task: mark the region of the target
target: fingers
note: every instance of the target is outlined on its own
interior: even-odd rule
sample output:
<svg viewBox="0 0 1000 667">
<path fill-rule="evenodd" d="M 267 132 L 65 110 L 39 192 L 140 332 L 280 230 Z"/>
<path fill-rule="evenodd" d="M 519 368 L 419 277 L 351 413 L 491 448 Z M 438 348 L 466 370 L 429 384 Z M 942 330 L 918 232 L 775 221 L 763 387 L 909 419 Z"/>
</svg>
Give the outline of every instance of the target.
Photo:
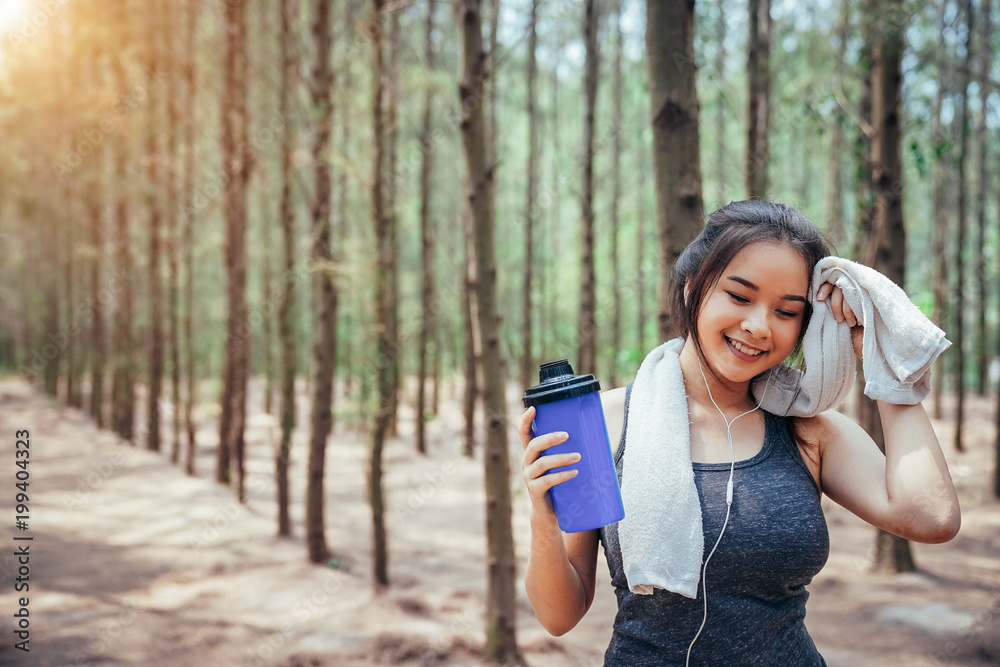
<svg viewBox="0 0 1000 667">
<path fill-rule="evenodd" d="M 527 449 L 529 442 L 533 436 L 532 429 L 532 424 L 535 414 L 535 407 L 533 406 L 527 409 L 523 415 L 518 430 L 519 435 L 523 448 Z"/>
<path fill-rule="evenodd" d="M 858 320 L 854 312 L 844 299 L 842 289 L 829 283 L 824 283 L 819 289 L 817 293 L 817 300 L 821 301 L 828 300 L 833 314 L 837 322 L 841 322 L 846 321 L 850 327 L 858 326 Z"/>
</svg>

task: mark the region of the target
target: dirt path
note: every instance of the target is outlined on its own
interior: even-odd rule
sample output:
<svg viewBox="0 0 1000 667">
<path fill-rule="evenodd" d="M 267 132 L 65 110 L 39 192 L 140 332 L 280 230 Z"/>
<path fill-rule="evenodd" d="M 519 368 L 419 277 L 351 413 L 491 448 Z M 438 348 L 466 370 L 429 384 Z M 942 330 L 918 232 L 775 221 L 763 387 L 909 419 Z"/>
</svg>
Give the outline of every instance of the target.
<svg viewBox="0 0 1000 667">
<path fill-rule="evenodd" d="M 208 404 L 201 406 L 197 478 L 188 478 L 162 454 L 127 446 L 95 427 L 83 413 L 51 404 L 17 380 L 0 381 L 0 483 L 5 545 L 0 550 L 0 664 L 43 666 L 98 665 L 460 666 L 481 665 L 485 586 L 482 463 L 458 456 L 461 422 L 457 401 L 448 403 L 431 428 L 431 457 L 413 455 L 410 413 L 401 412 L 401 436 L 386 448 L 391 591 L 375 597 L 370 586 L 370 514 L 365 501 L 365 438 L 342 424 L 327 449 L 327 540 L 339 559 L 334 568 L 307 565 L 302 535 L 305 430 L 296 432 L 291 473 L 295 538 L 277 539 L 271 459 L 278 429 L 273 418 L 261 413 L 259 393 L 253 393 L 248 431 L 248 504 L 240 507 L 212 478 L 216 421 Z M 866 573 L 874 530 L 838 507 L 827 507 L 832 547 L 830 563 L 812 585 L 807 625 L 831 667 L 866 665 L 1000 664 L 1000 505 L 987 494 L 992 430 L 988 402 L 972 400 L 968 453 L 949 456 L 963 501 L 963 530 L 949 545 L 913 545 L 921 572 L 897 578 Z M 600 666 L 616 611 L 603 554 L 599 556 L 598 593 L 591 611 L 575 630 L 560 638 L 549 637 L 534 618 L 519 581 L 518 637 L 528 662 L 535 667 Z M 14 615 L 20 606 L 12 588 L 17 575 L 14 533 L 30 536 L 30 655 L 14 649 Z M 30 530 L 14 531 L 14 431 L 31 430 Z M 515 531 L 521 572 L 528 547 L 527 499 L 519 483 L 519 446 L 512 436 L 515 500 Z M 943 440 L 951 434 L 947 423 L 941 423 Z"/>
</svg>

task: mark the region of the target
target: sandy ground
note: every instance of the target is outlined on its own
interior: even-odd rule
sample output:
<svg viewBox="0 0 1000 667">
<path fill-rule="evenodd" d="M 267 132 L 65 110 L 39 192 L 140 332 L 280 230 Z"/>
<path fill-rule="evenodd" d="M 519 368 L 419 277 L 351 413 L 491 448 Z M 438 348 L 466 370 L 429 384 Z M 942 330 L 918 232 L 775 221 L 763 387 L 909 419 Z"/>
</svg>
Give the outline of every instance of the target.
<svg viewBox="0 0 1000 667">
<path fill-rule="evenodd" d="M 327 446 L 326 506 L 327 542 L 338 558 L 328 567 L 308 564 L 302 535 L 307 430 L 295 432 L 292 473 L 294 538 L 277 539 L 272 460 L 279 432 L 274 417 L 262 413 L 259 383 L 252 384 L 248 432 L 248 503 L 235 504 L 232 491 L 213 482 L 217 405 L 199 405 L 198 475 L 191 479 L 169 461 L 169 455 L 129 446 L 96 429 L 85 413 L 53 404 L 16 379 L 0 380 L 0 452 L 5 543 L 0 552 L 0 665 L 96 665 L 461 666 L 481 665 L 485 587 L 483 462 L 461 457 L 461 414 L 449 387 L 440 416 L 429 424 L 432 451 L 426 458 L 415 454 L 412 411 L 401 409 L 400 435 L 386 447 L 391 589 L 375 596 L 371 582 L 370 512 L 365 499 L 366 436 L 341 423 Z M 831 667 L 870 665 L 1000 665 L 1000 505 L 988 492 L 993 459 L 992 402 L 972 398 L 965 454 L 946 447 L 964 511 L 960 536 L 946 545 L 913 545 L 920 572 L 900 577 L 868 573 L 875 530 L 835 505 L 827 507 L 832 547 L 829 563 L 812 584 L 807 626 Z M 592 608 L 575 630 L 560 638 L 550 637 L 537 622 L 518 580 L 518 640 L 528 665 L 599 667 L 611 633 L 615 602 L 603 553 L 599 555 L 597 596 Z M 15 430 L 30 429 L 30 520 L 27 532 L 14 530 Z M 14 549 L 30 543 L 30 654 L 15 650 L 14 615 L 20 607 L 13 589 L 17 568 Z M 521 574 L 528 549 L 527 498 L 520 479 L 520 446 L 512 431 L 510 456 L 515 503 L 514 529 Z M 952 424 L 937 422 L 943 442 L 951 443 Z M 512 386 L 511 409 L 520 403 Z M 34 540 L 14 542 L 14 534 Z"/>
</svg>

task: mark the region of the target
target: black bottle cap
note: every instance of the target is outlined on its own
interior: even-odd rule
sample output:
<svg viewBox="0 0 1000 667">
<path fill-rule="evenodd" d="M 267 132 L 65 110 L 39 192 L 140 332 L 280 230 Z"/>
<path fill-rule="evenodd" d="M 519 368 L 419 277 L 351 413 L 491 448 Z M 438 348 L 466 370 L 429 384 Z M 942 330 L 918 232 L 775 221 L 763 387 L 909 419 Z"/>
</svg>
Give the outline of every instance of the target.
<svg viewBox="0 0 1000 667">
<path fill-rule="evenodd" d="M 526 389 L 523 399 L 523 403 L 526 408 L 560 400 L 567 398 L 580 396 L 600 390 L 600 382 L 596 380 L 592 374 L 575 376 L 571 364 L 565 359 L 542 364 L 539 368 L 540 385 Z"/>
</svg>

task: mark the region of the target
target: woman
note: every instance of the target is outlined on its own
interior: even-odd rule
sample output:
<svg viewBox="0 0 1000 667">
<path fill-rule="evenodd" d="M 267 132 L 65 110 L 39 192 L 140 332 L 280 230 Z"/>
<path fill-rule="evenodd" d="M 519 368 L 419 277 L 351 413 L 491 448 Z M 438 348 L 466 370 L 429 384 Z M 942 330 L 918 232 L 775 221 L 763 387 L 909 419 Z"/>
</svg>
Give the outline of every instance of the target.
<svg viewBox="0 0 1000 667">
<path fill-rule="evenodd" d="M 750 391 L 751 380 L 784 361 L 797 350 L 810 315 L 810 280 L 816 263 L 830 252 L 819 230 L 798 211 L 778 204 L 755 201 L 732 203 L 711 215 L 702 233 L 678 259 L 673 272 L 672 312 L 684 342 L 679 357 L 689 411 L 691 459 L 702 510 L 706 554 L 711 559 L 696 600 L 661 589 L 648 596 L 631 592 L 623 571 L 617 524 L 581 533 L 561 533 L 547 490 L 575 476 L 574 470 L 545 475 L 546 470 L 578 462 L 579 454 L 546 455 L 544 450 L 566 439 L 556 434 L 531 434 L 534 408 L 526 410 L 521 423 L 522 467 L 531 502 L 532 544 L 525 577 L 526 590 L 540 623 L 556 637 L 573 629 L 594 600 L 598 541 L 603 542 L 619 606 L 612 640 L 605 656 L 605 667 L 680 664 L 825 664 L 804 628 L 806 585 L 827 561 L 828 537 L 820 505 L 822 492 L 872 525 L 911 540 L 937 544 L 954 538 L 960 524 L 958 501 L 940 445 L 922 406 L 878 403 L 886 442 L 885 456 L 861 427 L 832 409 L 812 418 L 781 418 L 760 410 Z M 620 441 L 614 461 L 621 477 L 629 387 L 601 394 L 611 442 Z M 836 319 L 850 323 L 855 353 L 861 357 L 862 329 L 838 288 L 826 282 L 818 289 L 817 300 L 828 302 Z M 736 459 L 742 495 L 728 514 L 724 495 L 732 457 Z M 709 554 L 722 528 L 725 536 Z"/>
</svg>

